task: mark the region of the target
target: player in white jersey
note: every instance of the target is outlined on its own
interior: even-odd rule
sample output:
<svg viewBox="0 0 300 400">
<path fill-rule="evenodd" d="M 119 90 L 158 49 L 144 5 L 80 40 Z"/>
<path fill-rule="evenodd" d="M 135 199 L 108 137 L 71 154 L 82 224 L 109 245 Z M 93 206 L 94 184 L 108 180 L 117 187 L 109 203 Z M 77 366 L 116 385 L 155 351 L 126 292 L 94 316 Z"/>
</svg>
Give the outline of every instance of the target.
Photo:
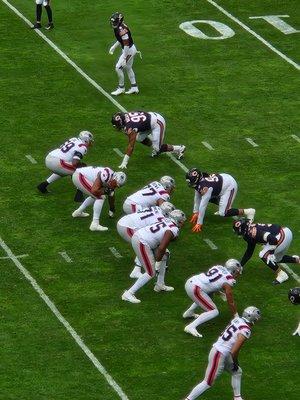
<svg viewBox="0 0 300 400">
<path fill-rule="evenodd" d="M 192 322 L 185 327 L 184 331 L 196 337 L 201 337 L 203 336 L 195 329 L 200 325 L 218 316 L 219 312 L 217 307 L 210 296 L 215 292 L 224 291 L 228 305 L 233 316 L 237 316 L 237 308 L 234 301 L 232 289 L 236 282 L 235 278 L 241 273 L 242 268 L 240 262 L 234 259 L 230 259 L 226 261 L 225 266 L 217 265 L 212 267 L 205 273 L 201 273 L 188 279 L 185 285 L 185 289 L 189 297 L 193 300 L 193 304 L 183 313 L 183 318 L 196 318 Z M 197 307 L 200 307 L 204 312 L 199 315 L 194 312 Z"/>
<path fill-rule="evenodd" d="M 72 177 L 73 182 L 76 187 L 88 196 L 80 206 L 79 208 L 72 213 L 73 218 L 80 217 L 86 217 L 90 215 L 83 211 L 89 206 L 93 204 L 93 219 L 89 229 L 92 231 L 105 231 L 109 229 L 99 224 L 99 221 L 103 205 L 107 194 L 109 203 L 109 216 L 112 217 L 115 211 L 115 189 L 124 185 L 127 178 L 125 172 L 115 172 L 108 167 L 94 167 L 91 166 L 82 168 L 75 171 Z"/>
<path fill-rule="evenodd" d="M 165 218 L 162 221 L 138 230 L 134 234 L 132 238 L 132 246 L 137 256 L 145 271 L 130 288 L 123 293 L 122 300 L 128 301 L 134 303 L 140 303 L 140 300 L 135 297 L 135 293 L 155 276 L 155 271 L 159 272 L 159 277 L 163 278 L 166 266 L 166 263 L 163 259 L 166 253 L 166 250 L 170 242 L 176 238 L 179 234 L 179 230 L 183 225 L 186 218 L 184 213 L 179 210 L 175 210 L 170 213 L 169 218 Z M 161 290 L 168 291 L 173 290 L 173 288 L 167 290 L 164 288 Z M 158 280 L 158 286 L 162 283 Z"/>
<path fill-rule="evenodd" d="M 194 400 L 200 396 L 214 384 L 216 378 L 226 369 L 232 376 L 231 383 L 234 395 L 234 400 L 243 400 L 241 396 L 241 384 L 242 370 L 238 362 L 238 355 L 241 348 L 247 339 L 249 339 L 251 334 L 251 326 L 260 319 L 261 315 L 260 311 L 256 307 L 250 306 L 244 310 L 241 319 L 240 317 L 234 318 L 221 334 L 218 339 L 213 345 L 208 358 L 208 363 L 205 375 L 205 377 L 202 382 L 195 386 L 185 400 Z"/>
<path fill-rule="evenodd" d="M 168 216 L 170 212 L 176 208 L 171 203 L 167 202 L 163 202 L 160 206 L 155 206 L 144 209 L 135 213 L 129 214 L 124 216 L 118 221 L 117 225 L 117 229 L 120 236 L 125 240 L 130 243 L 133 235 L 135 231 L 142 228 L 153 224 L 161 221 Z M 135 261 L 135 266 L 130 275 L 131 278 L 138 278 L 141 274 L 141 265 L 138 258 L 136 256 Z M 168 257 L 170 254 L 167 249 Z"/>
<path fill-rule="evenodd" d="M 48 185 L 65 176 L 72 175 L 76 169 L 86 165 L 81 161 L 94 141 L 92 133 L 85 131 L 81 131 L 78 138 L 75 137 L 68 140 L 58 148 L 50 152 L 46 157 L 45 161 L 46 167 L 53 172 L 47 179 L 39 184 L 36 188 L 42 193 L 48 193 L 47 189 Z M 78 191 L 75 200 L 83 200 Z"/>
<path fill-rule="evenodd" d="M 154 181 L 145 186 L 141 189 L 131 195 L 127 197 L 123 205 L 123 211 L 127 214 L 133 213 L 148 207 L 154 206 L 158 206 L 165 201 L 170 201 L 170 196 L 173 191 L 175 187 L 175 181 L 172 177 L 168 176 L 164 176 L 158 181 Z"/>
</svg>

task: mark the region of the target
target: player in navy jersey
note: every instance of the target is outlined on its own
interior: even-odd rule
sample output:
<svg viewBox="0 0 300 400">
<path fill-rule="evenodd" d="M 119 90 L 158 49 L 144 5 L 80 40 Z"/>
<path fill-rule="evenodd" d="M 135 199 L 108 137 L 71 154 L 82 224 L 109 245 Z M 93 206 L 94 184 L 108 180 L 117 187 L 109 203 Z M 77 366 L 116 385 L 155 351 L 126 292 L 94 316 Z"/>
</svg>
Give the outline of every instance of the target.
<svg viewBox="0 0 300 400">
<path fill-rule="evenodd" d="M 292 233 L 290 229 L 276 224 L 268 224 L 256 223 L 254 224 L 249 221 L 242 219 L 234 222 L 233 227 L 234 232 L 243 237 L 243 238 L 247 243 L 247 248 L 241 260 L 241 265 L 244 266 L 249 261 L 253 254 L 256 244 L 261 244 L 264 248 L 260 251 L 259 256 L 264 263 L 276 273 L 276 277 L 272 284 L 280 284 L 288 279 L 288 275 L 279 267 L 278 263 L 300 263 L 300 257 L 297 255 L 290 256 L 285 254 L 289 247 L 292 241 Z"/>
<path fill-rule="evenodd" d="M 136 81 L 135 74 L 132 68 L 133 64 L 134 58 L 137 52 L 137 50 L 134 44 L 131 33 L 128 27 L 124 22 L 124 16 L 120 13 L 116 12 L 111 16 L 110 21 L 112 27 L 116 38 L 116 41 L 109 51 L 109 54 L 113 54 L 115 50 L 118 46 L 121 46 L 122 52 L 115 67 L 119 82 L 118 87 L 115 91 L 111 92 L 111 94 L 116 96 L 123 93 L 128 94 L 138 94 L 139 90 Z M 124 70 L 126 71 L 131 84 L 131 88 L 125 92 L 124 78 Z"/>
<path fill-rule="evenodd" d="M 186 180 L 189 186 L 195 189 L 193 212 L 193 215 L 190 221 L 194 225 L 193 232 L 201 232 L 206 209 L 209 202 L 217 204 L 219 206 L 219 210 L 215 214 L 225 217 L 229 217 L 241 215 L 245 215 L 249 219 L 253 220 L 255 213 L 255 209 L 251 208 L 247 209 L 242 209 L 232 208 L 232 205 L 237 193 L 238 186 L 236 181 L 231 175 L 223 173 L 219 174 L 209 174 L 206 172 L 202 172 L 196 168 L 191 168 L 186 174 Z"/>
<path fill-rule="evenodd" d="M 166 125 L 165 119 L 159 114 L 154 112 L 136 111 L 130 112 L 118 112 L 114 114 L 111 121 L 113 126 L 118 130 L 124 132 L 128 138 L 128 145 L 122 162 L 119 168 L 127 168 L 128 161 L 133 152 L 135 143 L 137 141 L 147 146 L 152 146 L 152 157 L 159 155 L 160 153 L 167 152 L 175 153 L 179 160 L 183 157 L 185 149 L 185 145 L 171 145 L 163 143 L 165 133 Z M 151 140 L 149 137 L 150 133 L 152 136 Z"/>
</svg>

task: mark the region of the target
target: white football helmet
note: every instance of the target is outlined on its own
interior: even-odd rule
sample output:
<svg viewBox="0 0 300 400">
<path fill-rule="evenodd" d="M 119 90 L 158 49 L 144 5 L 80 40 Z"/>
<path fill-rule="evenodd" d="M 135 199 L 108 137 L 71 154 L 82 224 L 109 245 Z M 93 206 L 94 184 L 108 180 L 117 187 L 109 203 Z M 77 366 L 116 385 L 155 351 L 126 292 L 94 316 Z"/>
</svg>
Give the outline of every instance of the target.
<svg viewBox="0 0 300 400">
<path fill-rule="evenodd" d="M 225 264 L 225 268 L 233 275 L 240 274 L 242 273 L 242 267 L 239 261 L 235 259 L 228 259 Z"/>
<path fill-rule="evenodd" d="M 116 172 L 114 172 L 111 179 L 114 180 L 116 180 L 117 184 L 118 188 L 119 187 L 123 186 L 126 182 L 127 181 L 127 177 L 125 173 L 120 171 Z"/>
<path fill-rule="evenodd" d="M 261 313 L 259 309 L 253 306 L 249 306 L 243 311 L 242 316 L 242 317 L 246 322 L 254 324 L 257 321 L 261 318 Z"/>
<path fill-rule="evenodd" d="M 169 176 L 163 176 L 162 178 L 161 176 L 160 182 L 165 189 L 173 189 L 175 186 L 175 182 L 174 178 L 173 178 Z"/>
<path fill-rule="evenodd" d="M 182 211 L 178 209 L 174 209 L 176 210 L 171 211 L 169 215 L 169 218 L 178 226 L 185 222 L 186 218 L 185 213 Z"/>
<path fill-rule="evenodd" d="M 174 210 L 175 210 L 175 206 L 172 203 L 165 201 L 159 206 L 162 211 L 162 212 L 164 215 L 165 216 L 169 216 L 170 212 Z"/>
<path fill-rule="evenodd" d="M 84 143 L 88 144 L 94 141 L 94 138 L 92 133 L 88 131 L 81 131 L 79 134 L 79 139 L 81 139 Z"/>
</svg>

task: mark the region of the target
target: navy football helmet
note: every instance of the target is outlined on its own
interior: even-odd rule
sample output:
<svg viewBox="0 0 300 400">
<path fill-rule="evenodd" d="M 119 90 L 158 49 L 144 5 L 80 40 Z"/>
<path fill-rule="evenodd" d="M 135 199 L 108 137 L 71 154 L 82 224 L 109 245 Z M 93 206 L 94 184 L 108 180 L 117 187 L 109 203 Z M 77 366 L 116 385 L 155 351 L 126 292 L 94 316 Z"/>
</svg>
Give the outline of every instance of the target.
<svg viewBox="0 0 300 400">
<path fill-rule="evenodd" d="M 233 226 L 233 230 L 236 234 L 240 236 L 244 234 L 245 233 L 250 222 L 249 220 L 242 218 L 235 221 L 234 220 Z"/>
<path fill-rule="evenodd" d="M 297 288 L 290 289 L 288 293 L 288 297 L 291 303 L 294 304 L 300 304 L 300 287 L 295 287 Z"/>
<path fill-rule="evenodd" d="M 195 188 L 203 176 L 203 174 L 199 169 L 195 168 L 191 168 L 186 174 L 186 180 L 188 184 L 188 186 Z"/>
<path fill-rule="evenodd" d="M 123 21 L 124 17 L 121 13 L 117 12 L 115 12 L 115 14 L 114 12 L 110 18 L 110 23 L 111 25 L 114 29 L 118 27 Z"/>
<path fill-rule="evenodd" d="M 114 127 L 118 130 L 122 130 L 123 127 L 124 129 L 125 123 L 125 113 L 121 112 L 116 112 L 112 117 L 111 122 Z"/>
</svg>

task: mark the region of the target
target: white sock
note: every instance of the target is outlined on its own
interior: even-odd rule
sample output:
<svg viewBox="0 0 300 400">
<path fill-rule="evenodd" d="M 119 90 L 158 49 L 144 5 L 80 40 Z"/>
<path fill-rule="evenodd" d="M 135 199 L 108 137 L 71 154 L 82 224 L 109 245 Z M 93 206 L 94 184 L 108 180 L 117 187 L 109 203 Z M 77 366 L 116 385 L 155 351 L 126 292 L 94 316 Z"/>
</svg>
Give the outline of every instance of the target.
<svg viewBox="0 0 300 400">
<path fill-rule="evenodd" d="M 86 208 L 94 203 L 95 199 L 92 197 L 90 196 L 86 198 L 77 210 L 80 212 L 83 212 Z"/>
<path fill-rule="evenodd" d="M 124 87 L 124 74 L 123 69 L 117 68 L 116 67 L 117 76 L 118 74 L 119 83 L 119 87 Z"/>
<path fill-rule="evenodd" d="M 49 184 L 52 183 L 57 180 L 63 177 L 59 175 L 54 173 L 55 174 L 53 174 L 46 179 L 46 180 Z"/>
<path fill-rule="evenodd" d="M 240 397 L 241 395 L 241 384 L 242 370 L 239 366 L 239 369 L 235 372 L 232 373 L 231 384 L 233 389 L 234 397 Z"/>
<path fill-rule="evenodd" d="M 195 399 L 208 389 L 211 387 L 205 382 L 207 381 L 203 381 L 195 387 L 190 393 L 187 397 L 187 400 L 193 400 Z"/>
<path fill-rule="evenodd" d="M 132 68 L 128 68 L 130 69 L 127 69 L 127 74 L 132 86 L 137 86 L 136 83 L 135 76 L 134 72 Z"/>
<path fill-rule="evenodd" d="M 93 222 L 99 223 L 100 216 L 104 202 L 104 200 L 102 199 L 96 199 L 94 203 L 93 210 Z"/>
<path fill-rule="evenodd" d="M 132 286 L 130 289 L 127 289 L 133 294 L 135 294 L 138 290 L 152 279 L 152 277 L 145 272 L 146 273 L 142 274 Z"/>
<path fill-rule="evenodd" d="M 136 265 L 133 269 L 131 273 L 132 274 L 136 274 L 141 273 L 141 267 Z"/>
<path fill-rule="evenodd" d="M 191 323 L 188 326 L 192 328 L 195 328 L 200 325 L 206 322 L 211 319 L 215 318 L 219 313 L 217 309 L 213 309 L 215 310 L 208 311 L 203 313 Z"/>
<path fill-rule="evenodd" d="M 165 261 L 162 261 L 160 265 L 160 267 L 157 279 L 157 284 L 159 285 L 163 285 L 165 284 L 164 277 L 165 279 L 166 263 Z"/>
<path fill-rule="evenodd" d="M 138 257 L 135 257 L 134 264 L 137 266 L 141 267 L 142 266 Z"/>
</svg>

